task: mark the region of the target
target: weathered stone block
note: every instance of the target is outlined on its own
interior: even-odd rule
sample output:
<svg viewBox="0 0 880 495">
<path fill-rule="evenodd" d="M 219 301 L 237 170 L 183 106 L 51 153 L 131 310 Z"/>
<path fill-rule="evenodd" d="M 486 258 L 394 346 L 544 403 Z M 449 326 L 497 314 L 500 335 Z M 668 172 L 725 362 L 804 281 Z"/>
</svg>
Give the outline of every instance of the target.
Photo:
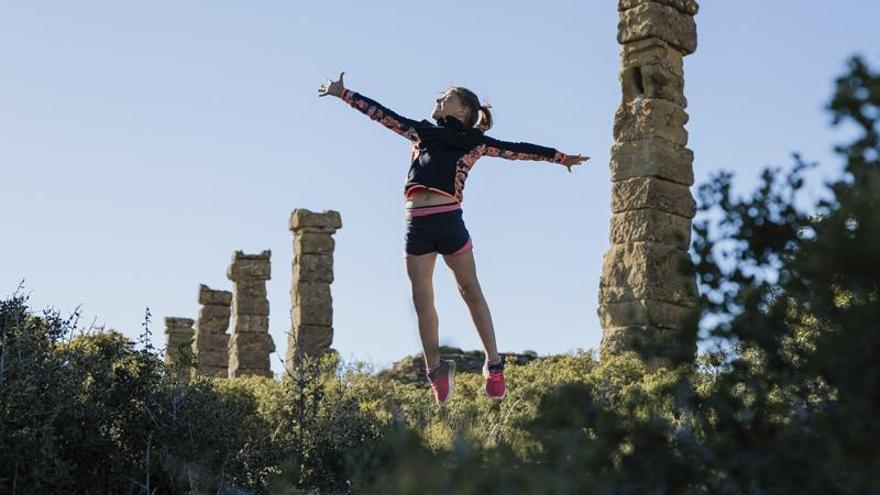
<svg viewBox="0 0 880 495">
<path fill-rule="evenodd" d="M 269 316 L 269 301 L 264 298 L 243 298 L 235 297 L 233 300 L 233 304 L 232 309 L 234 314 L 241 316 L 250 315 Z"/>
<path fill-rule="evenodd" d="M 318 232 L 332 232 L 342 227 L 341 217 L 338 211 L 330 210 L 320 213 L 313 212 L 306 209 L 294 209 L 291 215 L 289 223 L 289 229 L 294 231 L 302 229 L 313 228 Z"/>
<path fill-rule="evenodd" d="M 680 52 L 658 38 L 649 38 L 624 45 L 621 55 L 622 61 L 621 79 L 623 92 L 623 100 L 627 102 L 639 97 L 666 99 L 684 108 L 688 105 L 684 93 L 683 56 Z"/>
<path fill-rule="evenodd" d="M 203 333 L 212 333 L 217 334 L 226 332 L 229 326 L 231 311 L 230 306 L 226 305 L 212 305 L 202 306 L 199 311 L 199 315 L 197 325 L 198 332 Z"/>
<path fill-rule="evenodd" d="M 294 283 L 303 282 L 317 282 L 332 283 L 334 278 L 333 273 L 333 256 L 330 254 L 321 255 L 315 254 L 299 254 L 294 258 L 293 273 L 293 279 Z"/>
<path fill-rule="evenodd" d="M 292 298 L 293 305 L 292 314 L 292 321 L 294 329 L 302 324 L 332 326 L 332 298 L 329 284 L 318 282 L 298 282 L 294 288 Z"/>
<path fill-rule="evenodd" d="M 641 5 L 625 10 L 621 12 L 618 26 L 618 42 L 623 44 L 653 37 L 659 38 L 687 54 L 693 53 L 697 47 L 696 24 L 692 15 L 685 14 L 669 6 L 653 2 L 641 2 Z"/>
<path fill-rule="evenodd" d="M 214 305 L 227 306 L 231 305 L 232 295 L 231 291 L 217 290 L 213 290 L 204 284 L 200 284 L 199 289 L 198 303 L 205 305 Z"/>
<path fill-rule="evenodd" d="M 309 304 L 318 304 L 331 305 L 332 299 L 330 285 L 322 282 L 300 282 L 293 287 L 292 292 L 292 301 L 294 305 L 302 303 Z"/>
<path fill-rule="evenodd" d="M 646 3 L 652 2 L 666 5 L 686 14 L 693 15 L 697 14 L 699 7 L 698 3 L 694 0 L 619 0 L 618 5 L 619 12 L 637 7 Z"/>
<path fill-rule="evenodd" d="M 165 319 L 166 333 L 169 333 L 177 331 L 192 331 L 194 320 L 189 318 L 171 317 L 166 317 Z"/>
<path fill-rule="evenodd" d="M 677 145 L 664 139 L 654 137 L 635 141 L 629 141 L 617 142 L 612 146 L 610 167 L 612 183 L 635 177 L 654 176 L 688 186 L 692 185 L 694 181 L 693 166 L 693 152 L 686 147 Z"/>
<path fill-rule="evenodd" d="M 270 335 L 266 333 L 240 333 L 231 335 L 230 343 L 231 351 L 229 355 L 229 376 L 233 377 L 245 375 L 255 375 L 272 376 L 270 364 L 270 354 L 276 349 Z"/>
<path fill-rule="evenodd" d="M 295 329 L 295 333 L 292 345 L 288 349 L 288 354 L 287 359 L 291 361 L 294 357 L 295 348 L 298 348 L 303 354 L 311 356 L 317 356 L 321 355 L 329 349 L 332 343 L 333 332 L 333 328 L 328 326 L 310 325 L 301 325 Z"/>
<path fill-rule="evenodd" d="M 203 305 L 199 310 L 199 316 L 198 321 L 228 318 L 231 311 L 230 305 L 217 305 L 211 304 L 209 305 Z"/>
<path fill-rule="evenodd" d="M 271 367 L 269 361 L 269 357 L 261 358 L 256 358 L 246 357 L 242 362 L 230 355 L 230 361 L 228 369 L 228 376 L 232 378 L 244 376 L 263 376 L 272 377 Z"/>
<path fill-rule="evenodd" d="M 681 52 L 659 38 L 648 38 L 643 40 L 628 43 L 622 46 L 621 55 L 621 64 L 623 69 L 651 65 L 657 65 L 672 77 L 683 81 L 684 76 L 683 65 L 683 56 Z"/>
<path fill-rule="evenodd" d="M 693 218 L 696 210 L 696 205 L 688 187 L 680 184 L 653 177 L 637 177 L 617 182 L 612 184 L 612 197 L 611 208 L 614 213 L 638 209 L 649 208 L 657 209 L 688 218 Z"/>
<path fill-rule="evenodd" d="M 233 301 L 237 298 L 246 299 L 265 299 L 267 296 L 266 280 L 258 279 L 241 279 L 235 282 Z"/>
<path fill-rule="evenodd" d="M 333 328 L 328 326 L 304 325 L 297 328 L 297 343 L 305 349 L 322 352 L 329 348 L 332 343 Z"/>
<path fill-rule="evenodd" d="M 269 356 L 275 349 L 274 343 L 268 334 L 239 334 L 243 337 L 249 337 L 248 341 L 241 340 L 234 345 L 230 354 L 230 366 L 234 356 L 241 367 L 250 368 L 255 368 L 265 366 L 268 368 Z"/>
<path fill-rule="evenodd" d="M 305 303 L 299 303 L 294 306 L 292 310 L 292 322 L 295 328 L 302 325 L 308 325 L 331 326 L 333 313 L 331 305 L 327 304 Z"/>
<path fill-rule="evenodd" d="M 682 146 L 687 144 L 688 134 L 684 126 L 687 122 L 689 117 L 682 107 L 675 103 L 657 98 L 637 98 L 631 101 L 622 103 L 616 111 L 613 133 L 616 142 L 641 140 L 651 137 L 657 137 L 665 139 Z"/>
<path fill-rule="evenodd" d="M 335 247 L 335 242 L 332 236 L 327 233 L 305 232 L 296 232 L 294 239 L 294 252 L 305 254 L 332 254 Z"/>
<path fill-rule="evenodd" d="M 655 65 L 647 65 L 625 69 L 621 73 L 621 79 L 624 103 L 639 98 L 657 98 L 667 100 L 686 109 L 687 101 L 683 92 L 683 79 L 676 79 Z"/>
<path fill-rule="evenodd" d="M 240 358 L 243 354 L 254 353 L 260 354 L 265 352 L 268 359 L 268 353 L 273 352 L 275 348 L 273 339 L 269 333 L 238 333 L 230 336 L 229 345 L 231 350 L 229 354 L 237 354 Z"/>
<path fill-rule="evenodd" d="M 690 246 L 691 234 L 691 219 L 662 211 L 648 208 L 648 209 L 629 210 L 612 215 L 610 239 L 612 243 L 621 244 L 629 242 L 650 241 L 667 244 L 686 251 Z"/>
<path fill-rule="evenodd" d="M 656 38 L 649 39 L 624 45 L 623 55 L 624 59 L 623 68 L 620 74 L 620 79 L 623 90 L 623 101 L 628 102 L 638 98 L 658 98 L 670 101 L 683 108 L 687 108 L 687 99 L 684 95 L 684 76 L 681 65 L 682 53 L 671 48 L 664 50 L 660 45 L 669 46 Z M 634 50 L 626 49 L 631 45 L 642 45 L 646 43 L 652 43 L 645 53 L 639 53 Z M 644 60 L 638 63 L 632 60 Z"/>
<path fill-rule="evenodd" d="M 176 332 L 174 333 L 167 334 L 167 338 L 166 340 L 167 344 L 166 348 L 169 350 L 173 349 L 176 350 L 181 346 L 191 346 L 193 338 L 193 333 L 178 333 Z"/>
<path fill-rule="evenodd" d="M 639 300 L 617 303 L 600 304 L 598 311 L 601 323 L 603 328 L 642 326 L 648 326 L 664 328 L 676 328 L 680 326 L 687 316 L 692 313 L 693 308 L 659 301 L 647 300 Z"/>
<path fill-rule="evenodd" d="M 209 367 L 227 367 L 228 359 L 228 351 L 225 349 L 222 350 L 211 349 L 200 351 L 195 354 L 198 362 L 198 368 L 201 369 Z"/>
<path fill-rule="evenodd" d="M 243 314 L 234 319 L 234 333 L 268 333 L 269 321 L 268 315 L 249 315 Z"/>
<path fill-rule="evenodd" d="M 180 362 L 182 353 L 191 351 L 194 332 L 192 328 L 193 320 L 185 318 L 165 317 L 166 329 L 166 338 L 165 363 L 174 364 Z"/>
<path fill-rule="evenodd" d="M 194 342 L 194 348 L 201 352 L 209 350 L 222 350 L 224 353 L 228 351 L 228 345 L 230 336 L 227 334 L 197 333 L 196 332 Z"/>
<path fill-rule="evenodd" d="M 602 305 L 623 302 L 647 299 L 686 306 L 694 304 L 697 298 L 696 279 L 692 272 L 692 262 L 686 252 L 669 245 L 650 242 L 635 242 L 624 244 L 614 244 L 605 254 L 603 260 L 603 272 L 600 281 L 599 299 Z"/>
<path fill-rule="evenodd" d="M 233 255 L 233 260 L 227 271 L 227 276 L 230 280 L 237 281 L 241 279 L 253 279 L 266 280 L 270 279 L 271 267 L 270 258 L 271 254 L 270 250 L 266 250 L 259 254 L 251 255 L 245 254 L 241 251 L 236 251 Z"/>
</svg>

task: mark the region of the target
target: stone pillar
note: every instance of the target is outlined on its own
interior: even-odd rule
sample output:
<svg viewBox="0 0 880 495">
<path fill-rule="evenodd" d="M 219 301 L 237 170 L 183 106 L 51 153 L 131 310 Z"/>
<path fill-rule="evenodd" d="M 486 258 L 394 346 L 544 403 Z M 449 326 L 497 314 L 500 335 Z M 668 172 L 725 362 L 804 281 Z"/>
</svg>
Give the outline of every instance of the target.
<svg viewBox="0 0 880 495">
<path fill-rule="evenodd" d="M 232 262 L 227 271 L 227 277 L 235 283 L 232 299 L 232 309 L 233 331 L 229 344 L 229 378 L 245 375 L 260 375 L 272 377 L 269 354 L 276 349 L 269 333 L 269 302 L 267 298 L 266 280 L 270 279 L 270 250 L 265 250 L 261 254 L 249 255 L 237 250 L 232 257 Z"/>
<path fill-rule="evenodd" d="M 683 57 L 696 50 L 696 27 L 694 18 L 699 6 L 692 0 L 619 0 L 618 42 L 622 44 L 622 102 L 615 115 L 613 146 L 611 150 L 612 210 L 610 237 L 612 245 L 604 256 L 599 295 L 599 314 L 603 330 L 602 355 L 636 349 L 653 365 L 663 364 L 695 353 L 695 336 L 682 334 L 683 320 L 695 303 L 697 293 L 688 250 L 695 204 L 689 188 L 693 183 L 693 152 L 686 147 L 688 135 L 683 125 L 689 120 L 685 110 Z"/>
<path fill-rule="evenodd" d="M 315 213 L 305 209 L 297 209 L 292 212 L 288 226 L 294 233 L 294 248 L 293 273 L 291 287 L 292 310 L 291 314 L 292 330 L 289 335 L 286 361 L 288 369 L 292 369 L 302 355 L 318 356 L 329 350 L 333 337 L 332 318 L 332 300 L 330 286 L 333 280 L 333 254 L 335 242 L 332 236 L 342 225 L 339 212 L 331 210 L 320 213 Z"/>
<path fill-rule="evenodd" d="M 227 333 L 230 321 L 232 292 L 212 289 L 202 283 L 199 287 L 198 301 L 201 305 L 195 330 L 195 339 L 193 343 L 193 349 L 198 362 L 197 372 L 205 375 L 226 378 L 228 374 L 229 344 L 230 337 Z"/>
<path fill-rule="evenodd" d="M 182 351 L 191 348 L 194 331 L 193 328 L 194 320 L 186 318 L 170 317 L 166 317 L 165 321 L 167 341 L 165 357 L 165 362 L 169 364 L 180 364 L 182 355 Z"/>
</svg>

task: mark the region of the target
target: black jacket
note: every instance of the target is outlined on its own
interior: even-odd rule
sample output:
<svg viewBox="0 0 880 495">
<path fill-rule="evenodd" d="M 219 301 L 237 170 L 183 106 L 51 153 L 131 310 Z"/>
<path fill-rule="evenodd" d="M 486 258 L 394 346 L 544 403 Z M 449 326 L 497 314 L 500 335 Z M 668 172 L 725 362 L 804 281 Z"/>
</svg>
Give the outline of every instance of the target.
<svg viewBox="0 0 880 495">
<path fill-rule="evenodd" d="M 414 188 L 424 188 L 447 195 L 462 203 L 464 183 L 470 170 L 481 156 L 491 156 L 517 160 L 542 160 L 561 164 L 566 155 L 556 149 L 523 142 L 506 142 L 487 136 L 475 128 L 466 128 L 463 123 L 452 117 L 447 117 L 437 125 L 427 120 L 415 121 L 399 115 L 375 101 L 345 87 L 340 96 L 342 100 L 381 124 L 412 141 L 411 163 L 404 189 L 404 195 Z"/>
</svg>

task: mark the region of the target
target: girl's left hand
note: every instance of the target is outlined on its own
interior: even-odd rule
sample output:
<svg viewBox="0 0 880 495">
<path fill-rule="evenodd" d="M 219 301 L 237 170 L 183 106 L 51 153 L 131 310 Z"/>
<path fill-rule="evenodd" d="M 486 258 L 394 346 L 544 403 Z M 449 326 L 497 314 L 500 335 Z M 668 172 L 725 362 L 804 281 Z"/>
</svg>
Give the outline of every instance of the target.
<svg viewBox="0 0 880 495">
<path fill-rule="evenodd" d="M 586 156 L 578 155 L 566 155 L 563 160 L 562 165 L 566 166 L 571 173 L 571 167 L 585 161 L 589 160 L 590 157 Z"/>
<path fill-rule="evenodd" d="M 330 80 L 319 88 L 319 98 L 327 95 L 333 95 L 339 97 L 341 97 L 344 87 L 343 79 L 344 71 L 342 71 L 339 76 L 339 80 L 335 81 Z"/>
</svg>

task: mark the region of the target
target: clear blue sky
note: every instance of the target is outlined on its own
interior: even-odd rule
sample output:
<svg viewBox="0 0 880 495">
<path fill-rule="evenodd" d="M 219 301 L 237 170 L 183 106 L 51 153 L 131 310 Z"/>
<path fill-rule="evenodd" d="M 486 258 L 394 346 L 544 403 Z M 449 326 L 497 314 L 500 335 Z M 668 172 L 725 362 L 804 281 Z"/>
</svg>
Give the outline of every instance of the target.
<svg viewBox="0 0 880 495">
<path fill-rule="evenodd" d="M 411 2 L 53 1 L 4 2 L 0 10 L 0 206 L 4 216 L 0 253 L 0 293 L 7 295 L 24 279 L 34 308 L 52 306 L 66 313 L 83 304 L 82 324 L 96 323 L 136 336 L 148 305 L 153 315 L 154 344 L 164 346 L 163 316 L 196 317 L 198 283 L 231 290 L 225 275 L 233 250 L 272 250 L 271 331 L 278 349 L 272 367 L 280 371 L 289 328 L 291 239 L 286 223 L 292 208 L 339 209 L 344 226 L 336 235 L 334 298 L 335 346 L 345 358 L 369 361 L 380 367 L 421 349 L 403 259 L 403 184 L 408 166 L 409 143 L 333 97 L 317 98 L 318 86 L 344 69 L 346 85 L 414 119 L 429 118 L 434 98 L 449 83 L 468 87 L 494 106 L 496 124 L 489 134 L 501 139 L 532 142 L 593 157 L 570 174 L 558 164 L 482 158 L 469 177 L 464 198 L 464 218 L 474 240 L 478 274 L 491 309 L 501 352 L 532 349 L 542 354 L 598 347 L 601 333 L 596 312 L 601 258 L 608 245 L 610 187 L 608 165 L 613 115 L 620 99 L 616 1 L 547 1 L 539 2 Z M 840 137 L 823 108 L 850 53 L 878 56 L 880 5 L 877 1 L 704 1 L 698 17 L 699 49 L 685 61 L 690 134 L 698 183 L 720 168 L 736 170 L 743 190 L 750 189 L 762 165 L 788 164 L 793 150 L 824 163 L 818 177 L 830 177 L 839 165 L 830 148 Z M 442 343 L 476 350 L 481 344 L 449 270 L 439 258 L 434 280 Z"/>
</svg>

